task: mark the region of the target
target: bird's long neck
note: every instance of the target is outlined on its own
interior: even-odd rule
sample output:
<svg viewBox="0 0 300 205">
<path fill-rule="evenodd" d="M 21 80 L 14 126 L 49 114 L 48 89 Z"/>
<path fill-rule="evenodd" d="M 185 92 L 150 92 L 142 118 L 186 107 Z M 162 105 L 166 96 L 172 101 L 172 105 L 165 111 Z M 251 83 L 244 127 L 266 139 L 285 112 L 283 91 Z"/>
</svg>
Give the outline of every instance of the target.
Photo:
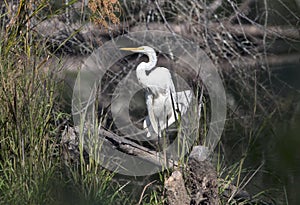
<svg viewBox="0 0 300 205">
<path fill-rule="evenodd" d="M 154 53 L 150 53 L 146 55 L 149 57 L 149 61 L 147 62 L 143 62 L 139 64 L 136 71 L 137 77 L 140 83 L 146 86 L 148 81 L 148 76 L 152 69 L 156 66 L 157 60 L 156 54 Z"/>
<path fill-rule="evenodd" d="M 153 53 L 148 53 L 147 55 L 149 60 L 148 63 L 146 63 L 144 64 L 148 66 L 145 66 L 145 71 L 149 71 L 155 67 L 157 63 L 157 57 L 155 52 Z"/>
</svg>

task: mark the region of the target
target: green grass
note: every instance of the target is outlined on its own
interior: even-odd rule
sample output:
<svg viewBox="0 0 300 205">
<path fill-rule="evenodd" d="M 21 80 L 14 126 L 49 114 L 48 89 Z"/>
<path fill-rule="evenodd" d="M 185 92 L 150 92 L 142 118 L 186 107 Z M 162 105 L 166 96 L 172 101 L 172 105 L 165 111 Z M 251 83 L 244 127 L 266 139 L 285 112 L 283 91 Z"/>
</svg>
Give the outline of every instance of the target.
<svg viewBox="0 0 300 205">
<path fill-rule="evenodd" d="M 55 70 L 47 71 L 43 69 L 47 61 L 52 54 L 47 52 L 46 45 L 36 39 L 36 35 L 28 26 L 32 18 L 40 14 L 48 5 L 46 1 L 36 2 L 35 8 L 31 7 L 29 1 L 20 1 L 18 11 L 13 15 L 14 22 L 2 27 L 0 31 L 0 146 L 0 204 L 112 204 L 118 200 L 127 203 L 121 193 L 122 187 L 112 183 L 112 173 L 102 169 L 90 158 L 88 164 L 82 159 L 78 165 L 67 166 L 61 156 L 63 151 L 60 142 L 62 122 L 69 116 L 60 109 L 60 85 L 56 76 Z M 0 17 L 5 18 L 7 13 Z"/>
</svg>

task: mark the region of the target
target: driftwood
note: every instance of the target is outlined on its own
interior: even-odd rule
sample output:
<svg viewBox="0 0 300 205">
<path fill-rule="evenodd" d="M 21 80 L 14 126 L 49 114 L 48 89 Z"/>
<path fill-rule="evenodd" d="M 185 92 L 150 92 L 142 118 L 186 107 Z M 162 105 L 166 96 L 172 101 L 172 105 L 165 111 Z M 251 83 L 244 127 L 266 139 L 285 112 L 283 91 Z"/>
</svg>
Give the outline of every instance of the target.
<svg viewBox="0 0 300 205">
<path fill-rule="evenodd" d="M 175 160 L 166 159 L 162 156 L 157 155 L 157 152 L 149 149 L 145 147 L 131 141 L 125 138 L 119 136 L 111 132 L 107 131 L 103 129 L 99 129 L 99 137 L 103 137 L 107 140 L 113 145 L 120 151 L 124 152 L 124 153 L 136 156 L 144 160 L 152 163 L 156 165 L 161 166 L 163 162 L 167 162 L 167 164 L 162 166 L 166 166 L 170 167 L 172 166 L 177 168 L 178 164 Z"/>
</svg>

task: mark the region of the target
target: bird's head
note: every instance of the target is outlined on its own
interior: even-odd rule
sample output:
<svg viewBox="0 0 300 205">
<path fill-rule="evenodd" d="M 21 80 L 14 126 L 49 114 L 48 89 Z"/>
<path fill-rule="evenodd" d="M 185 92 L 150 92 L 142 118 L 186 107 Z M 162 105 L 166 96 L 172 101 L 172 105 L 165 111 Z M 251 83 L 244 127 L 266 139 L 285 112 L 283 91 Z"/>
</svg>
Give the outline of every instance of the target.
<svg viewBox="0 0 300 205">
<path fill-rule="evenodd" d="M 155 53 L 154 49 L 148 46 L 140 46 L 142 47 L 128 48 L 120 48 L 120 50 L 129 51 L 137 53 L 152 54 L 154 53 L 155 55 Z"/>
</svg>

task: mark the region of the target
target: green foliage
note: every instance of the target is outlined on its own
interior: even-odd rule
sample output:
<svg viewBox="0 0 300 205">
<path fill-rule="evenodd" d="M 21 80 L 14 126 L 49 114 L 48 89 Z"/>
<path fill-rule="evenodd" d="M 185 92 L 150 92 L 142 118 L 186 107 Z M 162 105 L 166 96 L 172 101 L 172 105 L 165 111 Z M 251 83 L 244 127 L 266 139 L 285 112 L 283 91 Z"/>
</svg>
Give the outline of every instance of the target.
<svg viewBox="0 0 300 205">
<path fill-rule="evenodd" d="M 1 139 L 0 143 L 1 151 L 0 156 L 1 176 L 0 193 L 1 191 L 0 201 L 4 204 L 20 204 L 22 203 L 35 204 L 39 202 L 44 203 L 50 203 L 51 199 L 46 197 L 51 189 L 48 189 L 47 185 L 54 173 L 55 164 L 58 162 L 58 150 L 55 138 L 53 138 L 56 129 L 55 124 L 59 117 L 55 110 L 54 81 L 49 79 L 41 69 L 44 62 L 38 63 L 36 59 L 30 56 L 41 53 L 37 50 L 39 44 L 33 43 L 27 26 L 30 21 L 29 13 L 25 12 L 30 5 L 20 0 L 18 9 L 12 18 L 9 24 L 6 28 L 1 30 L 1 40 L 0 67 L 1 71 L 0 76 L 1 80 L 0 91 L 0 119 Z"/>
<path fill-rule="evenodd" d="M 65 165 L 61 157 L 62 149 L 60 143 L 62 120 L 69 117 L 59 109 L 60 97 L 58 91 L 60 86 L 54 70 L 46 70 L 45 65 L 51 56 L 42 41 L 37 40 L 36 35 L 30 27 L 31 23 L 37 23 L 37 17 L 50 5 L 45 1 L 33 1 L 25 1 L 19 0 L 17 10 L 9 10 L 0 17 L 1 23 L 4 18 L 9 17 L 8 24 L 0 28 L 0 150 L 0 204 L 110 204 L 119 199 L 124 201 L 121 195 L 121 188 L 117 185 L 111 186 L 112 174 L 102 169 L 90 159 L 87 164 L 82 160 L 79 165 L 75 165 L 71 167 Z"/>
</svg>

